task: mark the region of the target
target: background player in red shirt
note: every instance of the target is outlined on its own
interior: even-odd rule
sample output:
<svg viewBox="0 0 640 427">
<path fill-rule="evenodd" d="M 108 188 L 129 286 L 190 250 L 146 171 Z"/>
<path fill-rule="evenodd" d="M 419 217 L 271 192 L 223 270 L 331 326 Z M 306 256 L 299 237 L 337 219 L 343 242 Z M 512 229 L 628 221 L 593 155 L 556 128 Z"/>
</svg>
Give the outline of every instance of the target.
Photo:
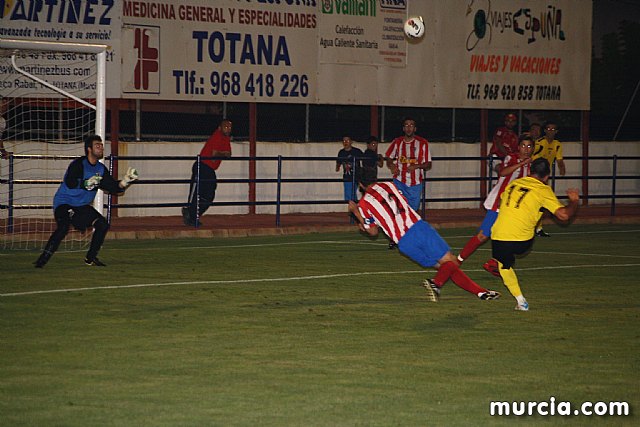
<svg viewBox="0 0 640 427">
<path fill-rule="evenodd" d="M 217 180 L 216 171 L 221 164 L 221 160 L 203 159 L 198 163 L 197 161 L 193 163 L 188 201 L 188 205 L 182 208 L 183 221 L 186 226 L 196 226 L 199 219 L 211 205 L 215 197 L 215 193 L 217 186 Z M 231 157 L 231 143 L 232 122 L 224 118 L 218 127 L 205 144 L 200 153 L 200 157 Z M 199 166 L 199 185 L 197 185 L 198 169 Z"/>
<path fill-rule="evenodd" d="M 432 226 L 420 218 L 417 212 L 411 207 L 406 199 L 393 184 L 386 182 L 379 182 L 369 186 L 360 200 L 357 204 L 353 201 L 349 201 L 349 210 L 357 220 L 357 224 L 360 229 L 372 236 L 377 236 L 380 227 L 393 242 L 397 243 L 399 251 L 423 267 L 435 267 L 438 271 L 434 279 L 426 279 L 423 284 L 427 290 L 429 298 L 434 301 L 438 301 L 441 287 L 450 279 L 459 286 L 483 300 L 490 300 L 500 298 L 500 293 L 482 288 L 461 271 L 447 244 Z"/>
<path fill-rule="evenodd" d="M 518 149 L 518 136 L 514 129 L 514 128 L 517 123 L 517 116 L 513 113 L 507 113 L 504 118 L 504 126 L 497 128 L 493 137 L 493 144 L 489 153 L 501 159 L 507 155 L 517 153 Z"/>
</svg>

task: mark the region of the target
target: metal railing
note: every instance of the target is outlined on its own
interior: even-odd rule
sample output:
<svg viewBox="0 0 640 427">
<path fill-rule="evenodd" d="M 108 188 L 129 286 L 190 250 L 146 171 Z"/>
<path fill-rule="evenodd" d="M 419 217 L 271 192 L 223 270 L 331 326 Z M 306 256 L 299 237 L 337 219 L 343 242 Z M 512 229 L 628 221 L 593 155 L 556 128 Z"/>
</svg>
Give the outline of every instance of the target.
<svg viewBox="0 0 640 427">
<path fill-rule="evenodd" d="M 212 206 L 276 206 L 275 225 L 280 226 L 281 207 L 287 205 L 332 204 L 346 204 L 344 199 L 314 200 L 283 200 L 282 184 L 289 183 L 343 182 L 343 178 L 283 178 L 283 162 L 315 161 L 336 162 L 337 157 L 289 157 L 283 156 L 261 157 L 236 157 L 226 158 L 183 156 L 111 156 L 107 158 L 112 173 L 118 161 L 198 161 L 211 159 L 233 161 L 277 162 L 276 178 L 234 179 L 217 179 L 218 184 L 239 183 L 255 184 L 276 183 L 276 194 L 273 200 L 214 201 Z M 16 179 L 14 164 L 15 160 L 70 160 L 78 156 L 62 156 L 13 154 L 8 158 L 9 168 L 8 178 L 0 180 L 0 185 L 7 185 L 8 191 L 7 204 L 0 204 L 0 210 L 7 210 L 7 231 L 12 233 L 13 227 L 14 211 L 20 209 L 52 209 L 52 204 L 19 204 L 15 202 L 15 186 L 34 184 L 59 185 L 62 180 L 36 179 Z M 610 214 L 615 217 L 616 204 L 619 199 L 640 199 L 640 194 L 617 194 L 617 183 L 621 180 L 640 180 L 640 175 L 618 175 L 618 162 L 629 160 L 640 160 L 640 156 L 590 156 L 587 160 L 611 160 L 611 175 L 584 175 L 556 176 L 555 166 L 552 170 L 551 184 L 554 188 L 556 182 L 562 180 L 611 180 L 610 194 L 587 195 L 582 197 L 588 199 L 611 199 Z M 489 188 L 495 179 L 491 171 L 493 165 L 491 157 L 451 157 L 434 157 L 433 162 L 449 161 L 478 162 L 486 159 L 489 171 L 486 177 L 428 177 L 423 182 L 478 182 L 487 181 Z M 155 203 L 115 203 L 109 195 L 104 206 L 107 210 L 107 220 L 111 221 L 111 213 L 114 208 L 160 208 L 185 206 L 185 202 Z M 421 208 L 423 215 L 426 203 L 483 201 L 482 196 L 427 198 L 425 185 L 422 193 Z M 189 184 L 191 179 L 140 179 L 135 185 L 162 185 Z M 564 160 L 585 160 L 579 156 L 567 156 Z M 357 192 L 356 174 L 353 174 L 353 192 Z M 391 181 L 388 177 L 379 181 Z M 567 198 L 561 194 L 558 198 Z M 355 165 L 359 158 L 353 160 Z"/>
</svg>

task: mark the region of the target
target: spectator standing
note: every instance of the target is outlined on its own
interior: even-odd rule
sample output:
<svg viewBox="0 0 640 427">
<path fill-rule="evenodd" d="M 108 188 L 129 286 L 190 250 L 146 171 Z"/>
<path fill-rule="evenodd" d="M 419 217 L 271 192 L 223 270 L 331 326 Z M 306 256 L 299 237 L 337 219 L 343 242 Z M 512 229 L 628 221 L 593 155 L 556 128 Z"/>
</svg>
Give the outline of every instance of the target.
<svg viewBox="0 0 640 427">
<path fill-rule="evenodd" d="M 342 167 L 343 177 L 344 201 L 357 200 L 356 188 L 353 186 L 359 182 L 361 170 L 360 161 L 364 154 L 359 148 L 353 147 L 351 138 L 348 136 L 344 136 L 342 140 L 343 148 L 338 152 L 335 171 L 339 172 Z"/>
<path fill-rule="evenodd" d="M 192 167 L 192 170 L 188 200 L 188 205 L 182 208 L 183 221 L 186 226 L 194 226 L 201 225 L 200 218 L 212 204 L 215 197 L 215 193 L 217 188 L 217 178 L 216 171 L 219 167 L 221 163 L 221 159 L 201 159 L 199 163 L 196 159 Z M 220 157 L 229 158 L 231 155 L 231 144 L 232 122 L 228 119 L 223 119 L 218 127 L 205 144 L 200 153 L 200 157 Z"/>
<path fill-rule="evenodd" d="M 119 194 L 124 192 L 132 182 L 138 179 L 138 173 L 134 168 L 129 168 L 123 180 L 117 181 L 111 176 L 105 165 L 98 161 L 104 157 L 104 145 L 100 136 L 96 135 L 90 135 L 84 139 L 85 155 L 72 161 L 65 174 L 63 180 L 54 196 L 53 205 L 56 229 L 49 238 L 41 255 L 34 263 L 36 268 L 42 268 L 56 251 L 71 227 L 83 232 L 92 226 L 94 230 L 89 249 L 84 260 L 87 265 L 94 266 L 106 266 L 97 256 L 106 236 L 109 226 L 105 218 L 91 205 L 99 188 L 112 194 Z"/>
<path fill-rule="evenodd" d="M 530 164 L 530 176 L 515 180 L 504 191 L 496 221 L 492 228 L 492 255 L 498 266 L 498 272 L 505 285 L 517 301 L 516 310 L 529 311 L 529 305 L 522 292 L 513 267 L 516 255 L 524 255 L 531 250 L 534 239 L 535 227 L 542 215 L 541 208 L 546 209 L 562 221 L 566 221 L 576 214 L 578 206 L 579 194 L 577 189 L 568 189 L 569 204 L 565 206 L 558 200 L 553 191 L 547 184 L 550 174 L 550 167 L 548 161 L 543 158 L 538 158 Z"/>
<path fill-rule="evenodd" d="M 370 136 L 368 141 L 366 150 L 364 151 L 362 163 L 362 174 L 359 187 L 363 194 L 369 185 L 374 183 L 377 181 L 378 169 L 382 167 L 384 162 L 382 155 L 378 154 L 378 147 L 379 141 L 376 136 Z"/>
<path fill-rule="evenodd" d="M 533 141 L 536 142 L 542 137 L 542 127 L 539 123 L 535 122 L 530 124 L 529 129 L 529 134 Z"/>
</svg>

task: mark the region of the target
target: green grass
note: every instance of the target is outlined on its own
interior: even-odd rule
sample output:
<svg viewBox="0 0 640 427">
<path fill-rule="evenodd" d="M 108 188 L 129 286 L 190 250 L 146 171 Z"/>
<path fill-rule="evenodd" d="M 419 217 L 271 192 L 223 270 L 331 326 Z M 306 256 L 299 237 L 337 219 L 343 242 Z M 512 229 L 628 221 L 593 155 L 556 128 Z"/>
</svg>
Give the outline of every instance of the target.
<svg viewBox="0 0 640 427">
<path fill-rule="evenodd" d="M 367 426 L 506 425 L 515 422 L 573 425 L 636 425 L 640 398 L 639 349 L 640 254 L 637 248 L 640 226 L 619 226 L 546 227 L 553 237 L 536 241 L 533 252 L 517 262 L 516 270 L 532 311 L 514 312 L 515 301 L 499 281 L 479 268 L 491 252 L 487 244 L 465 263 L 464 270 L 481 285 L 504 292 L 502 300 L 482 302 L 448 282 L 439 303 L 428 302 L 420 283 L 434 271 L 423 270 L 394 251 L 387 251 L 384 239 L 373 241 L 357 233 L 205 240 L 107 241 L 100 255 L 108 268 L 85 267 L 82 252 L 56 254 L 44 270 L 33 269 L 36 252 L 0 252 L 1 279 L 0 290 L 0 425 L 137 425 Z M 626 417 L 490 417 L 489 401 L 549 401 L 550 397 L 578 405 L 584 401 L 627 401 L 633 414 Z M 455 254 L 474 230 L 440 230 Z M 82 288 L 72 292 L 51 291 Z"/>
</svg>

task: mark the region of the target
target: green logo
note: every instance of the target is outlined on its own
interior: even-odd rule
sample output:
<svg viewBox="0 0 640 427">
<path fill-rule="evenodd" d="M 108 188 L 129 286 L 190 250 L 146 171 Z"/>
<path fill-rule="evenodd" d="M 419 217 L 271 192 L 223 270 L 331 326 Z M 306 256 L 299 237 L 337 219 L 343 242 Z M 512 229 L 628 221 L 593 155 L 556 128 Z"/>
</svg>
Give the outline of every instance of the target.
<svg viewBox="0 0 640 427">
<path fill-rule="evenodd" d="M 375 17 L 377 9 L 377 0 L 322 0 L 322 13 L 325 14 L 343 15 L 358 16 L 370 16 Z"/>
</svg>

